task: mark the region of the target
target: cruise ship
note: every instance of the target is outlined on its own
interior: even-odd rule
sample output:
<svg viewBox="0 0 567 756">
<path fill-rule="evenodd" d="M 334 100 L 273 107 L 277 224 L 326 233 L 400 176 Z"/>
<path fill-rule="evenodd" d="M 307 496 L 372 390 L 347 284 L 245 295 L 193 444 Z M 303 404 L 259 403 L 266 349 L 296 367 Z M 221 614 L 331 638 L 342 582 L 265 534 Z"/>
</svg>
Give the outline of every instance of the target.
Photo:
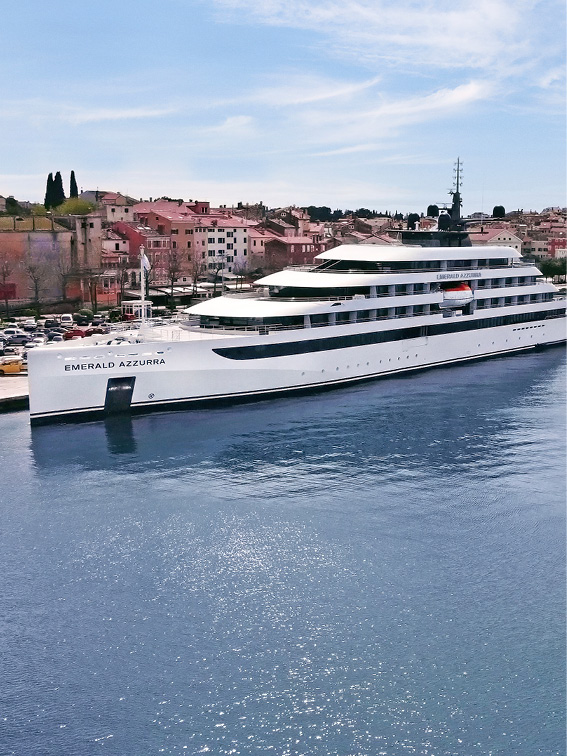
<svg viewBox="0 0 567 756">
<path fill-rule="evenodd" d="M 318 389 L 557 344 L 565 341 L 565 299 L 532 262 L 523 259 L 513 247 L 493 246 L 474 247 L 470 246 L 419 246 L 411 243 L 343 245 L 317 255 L 312 266 L 292 267 L 259 279 L 251 292 L 227 294 L 189 307 L 178 324 L 157 327 L 145 322 L 139 329 L 36 348 L 29 355 L 30 416 L 32 424 L 257 398 Z"/>
</svg>

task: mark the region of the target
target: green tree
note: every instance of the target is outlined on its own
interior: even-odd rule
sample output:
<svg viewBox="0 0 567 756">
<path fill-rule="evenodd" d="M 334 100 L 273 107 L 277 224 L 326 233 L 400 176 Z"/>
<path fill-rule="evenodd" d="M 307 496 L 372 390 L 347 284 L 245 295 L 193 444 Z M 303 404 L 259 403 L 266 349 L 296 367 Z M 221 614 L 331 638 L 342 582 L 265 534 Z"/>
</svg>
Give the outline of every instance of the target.
<svg viewBox="0 0 567 756">
<path fill-rule="evenodd" d="M 493 210 L 492 215 L 495 218 L 504 218 L 506 214 L 504 206 L 498 205 L 500 206 L 494 206 Z"/>
<path fill-rule="evenodd" d="M 71 171 L 70 180 L 70 190 L 69 197 L 72 198 L 77 198 L 78 196 L 78 191 L 74 170 Z"/>
<path fill-rule="evenodd" d="M 433 217 L 435 218 L 439 216 L 439 207 L 436 205 L 429 205 L 427 209 L 427 211 L 426 215 L 429 217 Z"/>
<path fill-rule="evenodd" d="M 552 258 L 538 260 L 538 266 L 545 278 L 552 278 L 559 277 L 565 278 L 567 266 L 567 262 L 566 258 L 556 259 Z"/>
<path fill-rule="evenodd" d="M 64 203 L 66 198 L 63 187 L 62 177 L 59 171 L 55 175 L 53 182 L 53 207 L 57 207 Z"/>
<path fill-rule="evenodd" d="M 53 191 L 53 187 L 54 181 L 52 172 L 51 174 L 50 172 L 47 179 L 45 196 L 44 203 L 45 209 L 47 210 L 51 209 L 54 205 L 53 200 L 54 195 Z"/>
<path fill-rule="evenodd" d="M 93 205 L 84 200 L 80 199 L 77 197 L 70 197 L 70 198 L 57 207 L 57 213 L 63 215 L 87 215 L 93 211 Z"/>
<path fill-rule="evenodd" d="M 6 213 L 10 215 L 29 215 L 29 211 L 27 210 L 24 211 L 17 201 L 14 197 L 10 196 L 11 197 L 6 198 Z"/>
<path fill-rule="evenodd" d="M 323 221 L 331 221 L 331 211 L 329 207 L 323 206 L 320 207 L 316 206 L 310 206 L 301 209 L 306 211 L 310 216 L 310 220 L 314 222 Z"/>
</svg>

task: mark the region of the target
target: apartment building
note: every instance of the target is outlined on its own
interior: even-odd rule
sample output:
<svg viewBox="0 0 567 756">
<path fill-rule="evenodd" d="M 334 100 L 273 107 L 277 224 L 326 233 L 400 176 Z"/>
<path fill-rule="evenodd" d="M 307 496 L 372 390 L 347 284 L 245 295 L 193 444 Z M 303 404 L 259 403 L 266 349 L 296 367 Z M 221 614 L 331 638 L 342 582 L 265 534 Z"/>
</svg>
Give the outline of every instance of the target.
<svg viewBox="0 0 567 756">
<path fill-rule="evenodd" d="M 129 222 L 119 221 L 113 225 L 113 230 L 129 241 L 130 266 L 139 270 L 140 262 L 140 251 L 142 246 L 151 265 L 150 278 L 153 284 L 165 285 L 168 281 L 169 254 L 171 247 L 170 236 L 159 232 L 150 227 L 137 222 Z"/>
<path fill-rule="evenodd" d="M 473 246 L 491 245 L 496 246 L 511 246 L 521 253 L 522 250 L 523 240 L 518 236 L 509 228 L 501 226 L 497 227 L 492 226 L 484 229 L 470 229 L 469 236 Z"/>
<path fill-rule="evenodd" d="M 241 274 L 246 270 L 249 251 L 248 244 L 248 233 L 257 223 L 232 215 L 226 208 L 211 209 L 208 202 L 191 202 L 186 203 L 159 201 L 155 203 L 142 203 L 134 208 L 136 216 L 140 223 L 152 228 L 161 234 L 170 238 L 171 250 L 176 250 L 176 255 L 181 269 L 180 273 L 181 277 L 197 270 L 202 274 L 205 270 L 212 276 L 223 270 L 229 274 Z"/>
</svg>

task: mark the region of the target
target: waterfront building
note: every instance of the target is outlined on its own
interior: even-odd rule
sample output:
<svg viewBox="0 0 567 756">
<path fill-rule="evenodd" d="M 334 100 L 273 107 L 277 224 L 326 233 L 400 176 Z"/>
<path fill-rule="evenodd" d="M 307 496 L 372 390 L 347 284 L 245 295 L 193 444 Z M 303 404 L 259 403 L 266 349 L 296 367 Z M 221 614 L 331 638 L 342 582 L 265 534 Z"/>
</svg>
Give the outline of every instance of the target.
<svg viewBox="0 0 567 756">
<path fill-rule="evenodd" d="M 477 230 L 469 229 L 469 236 L 473 246 L 480 246 L 484 245 L 513 247 L 518 252 L 522 252 L 522 239 L 518 236 L 509 228 L 502 226 L 495 227 L 483 228 Z"/>
</svg>

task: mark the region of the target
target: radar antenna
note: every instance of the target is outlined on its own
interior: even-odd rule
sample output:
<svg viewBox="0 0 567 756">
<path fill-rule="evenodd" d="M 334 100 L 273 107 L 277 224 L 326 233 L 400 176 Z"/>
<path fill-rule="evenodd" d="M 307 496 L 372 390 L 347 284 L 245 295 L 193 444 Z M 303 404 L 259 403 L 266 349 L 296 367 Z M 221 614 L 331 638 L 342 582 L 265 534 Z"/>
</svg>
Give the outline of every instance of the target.
<svg viewBox="0 0 567 756">
<path fill-rule="evenodd" d="M 461 218 L 460 211 L 462 203 L 461 193 L 460 193 L 462 178 L 462 163 L 458 157 L 453 172 L 454 176 L 453 189 L 448 192 L 452 196 L 451 219 L 454 226 L 459 223 Z"/>
</svg>

